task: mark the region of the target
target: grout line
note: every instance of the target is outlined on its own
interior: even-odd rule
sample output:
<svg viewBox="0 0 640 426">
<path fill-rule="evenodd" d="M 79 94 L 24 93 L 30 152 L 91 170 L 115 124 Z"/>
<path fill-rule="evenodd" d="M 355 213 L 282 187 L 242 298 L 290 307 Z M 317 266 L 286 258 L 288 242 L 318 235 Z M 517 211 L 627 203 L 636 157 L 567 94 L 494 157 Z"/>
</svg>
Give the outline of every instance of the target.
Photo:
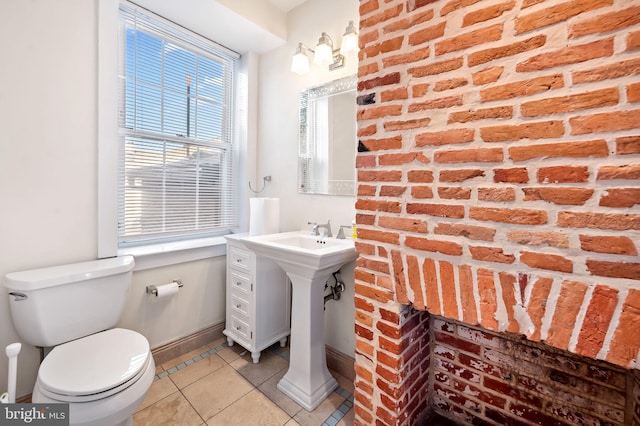
<svg viewBox="0 0 640 426">
<path fill-rule="evenodd" d="M 345 398 L 344 402 L 322 423 L 322 426 L 335 426 L 346 414 L 353 406 L 354 397 L 351 393 L 340 386 L 333 391 Z M 210 356 L 230 346 L 226 343 L 223 344 L 204 352 L 173 367 L 161 372 L 154 377 L 154 381 L 155 381 L 170 375 L 184 368 Z M 267 349 L 289 362 L 289 354 L 277 344 Z M 255 390 L 259 388 L 254 385 Z"/>
</svg>

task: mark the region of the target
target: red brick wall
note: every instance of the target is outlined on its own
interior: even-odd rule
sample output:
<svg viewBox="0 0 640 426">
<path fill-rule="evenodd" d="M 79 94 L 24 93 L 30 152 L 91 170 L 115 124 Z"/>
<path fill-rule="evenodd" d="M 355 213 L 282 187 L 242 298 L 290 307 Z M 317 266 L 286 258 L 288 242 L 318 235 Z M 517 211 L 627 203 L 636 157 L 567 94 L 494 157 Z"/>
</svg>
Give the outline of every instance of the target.
<svg viewBox="0 0 640 426">
<path fill-rule="evenodd" d="M 405 319 L 394 325 L 399 334 L 377 326 L 392 324 L 381 318 L 381 310 L 400 313 L 402 319 L 417 316 L 409 307 L 494 331 L 520 334 L 533 341 L 626 367 L 637 368 L 640 331 L 640 276 L 640 14 L 640 0 L 360 0 L 359 138 L 368 151 L 359 153 L 357 211 L 359 260 L 356 272 L 356 366 L 371 376 L 357 378 L 373 388 L 356 395 L 357 420 L 366 424 L 374 420 L 379 407 L 386 411 L 385 424 L 409 424 L 413 414 L 401 397 L 414 384 L 403 359 L 409 341 L 400 329 Z M 377 371 L 382 357 L 387 360 L 386 381 L 400 380 L 384 396 L 374 384 L 384 376 Z M 394 335 L 395 347 L 381 344 L 387 335 Z"/>
</svg>

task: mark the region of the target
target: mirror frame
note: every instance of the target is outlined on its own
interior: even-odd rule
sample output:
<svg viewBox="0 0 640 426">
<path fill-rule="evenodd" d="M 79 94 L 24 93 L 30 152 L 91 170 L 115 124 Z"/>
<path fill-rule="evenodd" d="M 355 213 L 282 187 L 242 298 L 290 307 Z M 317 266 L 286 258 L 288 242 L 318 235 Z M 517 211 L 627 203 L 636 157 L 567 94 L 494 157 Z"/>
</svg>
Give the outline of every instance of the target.
<svg viewBox="0 0 640 426">
<path fill-rule="evenodd" d="M 314 100 L 352 91 L 357 92 L 357 75 L 352 75 L 302 90 L 299 96 L 299 132 L 298 155 L 298 193 L 307 194 L 355 196 L 356 182 L 355 157 L 358 142 L 356 133 L 353 142 L 353 180 L 329 180 L 321 185 L 316 182 L 312 175 L 313 170 L 312 155 L 315 151 L 315 140 L 310 140 L 308 117 L 309 104 Z M 354 114 L 353 119 L 356 123 L 357 103 L 354 98 Z"/>
</svg>

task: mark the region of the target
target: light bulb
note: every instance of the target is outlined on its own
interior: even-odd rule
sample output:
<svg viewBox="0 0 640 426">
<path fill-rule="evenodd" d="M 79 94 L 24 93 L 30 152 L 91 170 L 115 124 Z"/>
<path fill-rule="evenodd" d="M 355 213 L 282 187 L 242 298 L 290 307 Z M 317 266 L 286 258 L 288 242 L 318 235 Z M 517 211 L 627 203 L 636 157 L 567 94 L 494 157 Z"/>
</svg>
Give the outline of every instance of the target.
<svg viewBox="0 0 640 426">
<path fill-rule="evenodd" d="M 358 38 L 358 34 L 353 21 L 349 21 L 348 25 L 343 36 L 340 52 L 343 56 L 346 56 L 357 53 L 359 51 Z"/>
<path fill-rule="evenodd" d="M 309 72 L 309 58 L 304 52 L 305 48 L 300 42 L 292 59 L 291 67 L 291 71 L 300 74 L 304 74 Z"/>
<path fill-rule="evenodd" d="M 333 44 L 330 37 L 324 31 L 321 36 L 315 49 L 314 62 L 316 64 L 325 66 L 331 64 L 333 61 Z"/>
</svg>

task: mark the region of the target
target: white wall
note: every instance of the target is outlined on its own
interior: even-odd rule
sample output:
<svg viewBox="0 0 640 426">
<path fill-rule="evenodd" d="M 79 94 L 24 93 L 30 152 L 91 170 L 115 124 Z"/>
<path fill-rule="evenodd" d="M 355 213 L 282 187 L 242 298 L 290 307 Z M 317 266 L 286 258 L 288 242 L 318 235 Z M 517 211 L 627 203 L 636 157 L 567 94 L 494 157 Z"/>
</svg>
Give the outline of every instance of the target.
<svg viewBox="0 0 640 426">
<path fill-rule="evenodd" d="M 281 231 L 311 229 L 307 222 L 325 222 L 329 218 L 336 233 L 338 225 L 350 225 L 355 216 L 355 197 L 307 195 L 297 193 L 298 96 L 302 89 L 357 73 L 357 59 L 350 58 L 344 68 L 334 71 L 311 65 L 311 72 L 302 77 L 290 71 L 291 59 L 299 42 L 313 49 L 322 32 L 327 32 L 335 44 L 339 44 L 349 20 L 358 21 L 360 3 L 356 0 L 309 0 L 288 13 L 288 40 L 284 45 L 262 55 L 260 59 L 259 95 L 258 180 L 251 183 L 253 187 L 262 187 L 262 176 L 271 175 L 272 180 L 260 196 L 281 198 Z M 353 273 L 354 263 L 343 268 L 342 276 L 348 287 L 341 301 L 328 302 L 325 314 L 325 342 L 343 353 L 353 356 L 355 350 Z"/>
<path fill-rule="evenodd" d="M 0 4 L 0 50 L 3 54 L 0 79 L 0 280 L 8 272 L 93 259 L 97 258 L 97 44 L 98 18 L 97 1 L 77 0 L 2 0 Z M 312 0 L 290 12 L 288 44 L 261 57 L 258 145 L 258 178 L 272 174 L 273 180 L 262 195 L 282 198 L 281 230 L 304 229 L 307 221 L 331 220 L 335 225 L 350 224 L 354 216 L 354 198 L 300 195 L 296 191 L 296 167 L 298 112 L 297 100 L 299 89 L 357 72 L 353 60 L 346 69 L 331 73 L 318 70 L 303 78 L 289 72 L 290 60 L 298 40 L 313 46 L 323 30 L 339 40 L 349 19 L 358 19 L 358 0 Z M 135 272 L 130 296 L 120 325 L 142 332 L 155 347 L 224 320 L 224 257 Z M 344 269 L 348 290 L 342 301 L 327 304 L 327 344 L 353 356 L 355 336 L 353 330 L 353 264 Z M 0 392 L 5 391 L 7 360 L 3 354 L 5 345 L 18 341 L 9 313 L 7 293 L 0 291 Z M 24 345 L 18 361 L 18 395 L 29 394 L 35 381 L 39 355 L 34 347 Z M 179 277 L 185 285 L 176 299 L 157 301 L 144 294 L 145 286 L 169 281 Z M 251 167 L 255 152 L 249 152 L 244 158 Z"/>
</svg>

